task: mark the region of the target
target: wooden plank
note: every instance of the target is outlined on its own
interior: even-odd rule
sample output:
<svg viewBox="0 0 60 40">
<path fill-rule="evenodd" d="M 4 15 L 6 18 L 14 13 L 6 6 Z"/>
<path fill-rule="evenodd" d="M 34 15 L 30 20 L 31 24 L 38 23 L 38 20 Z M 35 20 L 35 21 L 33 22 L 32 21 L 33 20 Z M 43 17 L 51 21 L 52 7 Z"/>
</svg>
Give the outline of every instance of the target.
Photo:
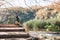
<svg viewBox="0 0 60 40">
<path fill-rule="evenodd" d="M 0 32 L 0 38 L 28 38 L 29 36 L 29 34 L 25 32 Z"/>
<path fill-rule="evenodd" d="M 11 27 L 13 28 L 9 27 L 0 27 L 0 32 L 4 32 L 15 31 L 24 31 L 26 30 L 22 27 Z"/>
<path fill-rule="evenodd" d="M 20 38 L 7 38 L 3 39 L 0 39 L 1 40 L 32 40 L 32 39 Z"/>
<path fill-rule="evenodd" d="M 0 24 L 0 27 L 19 27 L 19 25 L 11 24 Z"/>
</svg>

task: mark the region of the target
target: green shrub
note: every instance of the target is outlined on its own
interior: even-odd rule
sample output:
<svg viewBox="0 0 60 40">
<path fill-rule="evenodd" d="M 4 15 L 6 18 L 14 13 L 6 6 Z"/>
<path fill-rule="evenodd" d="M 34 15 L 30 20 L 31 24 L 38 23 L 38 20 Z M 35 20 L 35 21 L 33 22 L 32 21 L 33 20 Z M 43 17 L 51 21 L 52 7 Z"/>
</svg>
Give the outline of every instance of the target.
<svg viewBox="0 0 60 40">
<path fill-rule="evenodd" d="M 33 30 L 33 22 L 35 21 L 31 20 L 29 21 L 28 21 L 22 24 L 28 29 L 31 30 Z"/>
<path fill-rule="evenodd" d="M 29 30 L 37 30 L 43 28 L 45 28 L 46 24 L 46 22 L 42 20 L 31 20 L 26 22 L 25 21 L 25 26 L 26 24 L 27 28 L 29 28 Z"/>
<path fill-rule="evenodd" d="M 60 27 L 60 21 L 56 21 L 55 25 L 59 27 Z"/>
<path fill-rule="evenodd" d="M 44 29 L 47 24 L 44 20 L 39 20 L 39 28 L 38 26 L 39 29 L 43 28 Z"/>
<path fill-rule="evenodd" d="M 33 20 L 28 21 L 23 24 L 25 24 L 27 29 L 31 30 L 35 30 L 46 29 L 50 29 L 48 30 L 53 31 L 57 29 L 60 25 L 60 21 L 56 20 L 58 19 L 54 19 L 42 20 L 37 20 L 33 19 Z"/>
<path fill-rule="evenodd" d="M 49 30 L 47 31 L 56 31 L 57 29 L 57 25 L 56 27 L 53 23 L 52 25 L 46 25 L 45 28 Z"/>
<path fill-rule="evenodd" d="M 39 25 L 39 21 L 35 20 L 33 23 L 33 27 L 32 25 L 34 31 L 38 30 Z"/>
<path fill-rule="evenodd" d="M 47 20 L 46 21 L 47 25 L 51 25 L 54 24 L 54 26 L 57 20 L 55 19 L 49 19 Z"/>
</svg>

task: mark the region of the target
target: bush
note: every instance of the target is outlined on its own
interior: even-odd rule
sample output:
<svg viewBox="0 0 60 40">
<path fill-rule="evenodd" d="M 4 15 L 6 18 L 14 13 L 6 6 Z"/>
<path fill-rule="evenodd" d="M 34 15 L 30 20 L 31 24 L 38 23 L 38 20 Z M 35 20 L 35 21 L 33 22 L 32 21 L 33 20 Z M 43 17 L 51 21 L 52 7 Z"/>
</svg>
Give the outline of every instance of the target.
<svg viewBox="0 0 60 40">
<path fill-rule="evenodd" d="M 58 27 L 60 27 L 60 20 L 54 19 L 49 19 L 48 21 L 47 19 L 47 23 L 46 21 L 47 25 L 52 25 L 52 24 Z"/>
<path fill-rule="evenodd" d="M 23 24 L 27 27 L 24 27 L 30 30 L 37 30 L 44 29 L 48 29 L 52 31 L 53 31 L 59 27 L 60 25 L 60 21 L 56 20 L 58 19 L 54 19 L 42 20 L 37 20 L 33 19 L 33 20 L 28 21 Z"/>
<path fill-rule="evenodd" d="M 60 21 L 56 21 L 55 25 L 59 27 L 60 27 Z"/>
<path fill-rule="evenodd" d="M 46 25 L 45 28 L 49 30 L 46 31 L 56 31 L 57 30 L 57 26 L 56 26 L 52 24 L 53 25 Z"/>
<path fill-rule="evenodd" d="M 45 28 L 46 24 L 46 22 L 42 20 L 31 20 L 26 22 L 22 25 L 24 25 L 25 24 L 28 29 L 29 27 L 29 30 L 37 30 L 41 28 Z"/>
<path fill-rule="evenodd" d="M 44 20 L 39 20 L 39 29 L 42 28 L 44 29 L 47 24 Z"/>
<path fill-rule="evenodd" d="M 47 25 L 51 25 L 54 24 L 54 26 L 57 20 L 55 19 L 49 19 L 47 20 L 46 21 Z"/>
<path fill-rule="evenodd" d="M 24 27 L 28 30 L 34 30 L 32 29 L 33 27 L 33 22 L 35 21 L 31 20 L 29 21 L 28 21 L 24 23 L 23 22 Z"/>
</svg>

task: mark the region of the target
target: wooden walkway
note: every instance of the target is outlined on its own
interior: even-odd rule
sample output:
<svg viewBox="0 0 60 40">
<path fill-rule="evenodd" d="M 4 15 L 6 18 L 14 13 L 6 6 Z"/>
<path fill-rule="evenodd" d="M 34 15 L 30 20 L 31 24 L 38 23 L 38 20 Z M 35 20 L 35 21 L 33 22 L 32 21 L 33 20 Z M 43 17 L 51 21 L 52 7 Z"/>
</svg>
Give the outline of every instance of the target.
<svg viewBox="0 0 60 40">
<path fill-rule="evenodd" d="M 18 25 L 11 24 L 7 25 L 9 24 L 2 24 L 4 25 L 0 24 L 0 39 L 5 39 L 5 40 L 10 38 L 11 40 L 17 38 L 15 39 L 24 40 L 32 40 L 30 37 L 29 33 L 27 33 L 23 27 Z"/>
</svg>

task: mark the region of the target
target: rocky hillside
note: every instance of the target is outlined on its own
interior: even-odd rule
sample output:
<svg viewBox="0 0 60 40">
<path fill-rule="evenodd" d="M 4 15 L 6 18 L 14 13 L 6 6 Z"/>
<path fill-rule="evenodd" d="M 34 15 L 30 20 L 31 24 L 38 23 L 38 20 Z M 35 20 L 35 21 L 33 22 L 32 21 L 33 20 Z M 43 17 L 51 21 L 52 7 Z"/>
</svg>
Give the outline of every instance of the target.
<svg viewBox="0 0 60 40">
<path fill-rule="evenodd" d="M 34 5 L 36 6 L 32 6 L 28 8 L 16 7 L 4 8 L 5 9 L 0 8 L 0 23 L 6 24 L 7 22 L 7 24 L 10 23 L 15 23 L 16 19 L 16 15 L 20 16 L 19 17 L 19 21 L 22 23 L 30 20 L 35 18 L 38 19 L 45 19 L 56 18 L 60 18 L 60 3 L 58 2 L 59 3 L 54 3 L 51 5 L 42 7 L 40 6 Z"/>
<path fill-rule="evenodd" d="M 27 8 L 17 7 L 12 7 L 14 8 L 11 7 L 9 8 L 4 8 L 2 9 L 1 7 L 0 12 L 0 23 L 7 24 L 11 23 L 15 23 L 16 19 L 16 15 L 18 15 L 20 23 L 21 22 L 22 23 L 29 20 L 34 18 L 35 16 L 34 15 L 34 11 Z"/>
<path fill-rule="evenodd" d="M 42 7 L 36 12 L 36 18 L 39 19 L 46 19 L 59 17 L 58 15 L 60 14 L 60 3 L 53 3 L 53 4 L 48 6 Z"/>
</svg>

